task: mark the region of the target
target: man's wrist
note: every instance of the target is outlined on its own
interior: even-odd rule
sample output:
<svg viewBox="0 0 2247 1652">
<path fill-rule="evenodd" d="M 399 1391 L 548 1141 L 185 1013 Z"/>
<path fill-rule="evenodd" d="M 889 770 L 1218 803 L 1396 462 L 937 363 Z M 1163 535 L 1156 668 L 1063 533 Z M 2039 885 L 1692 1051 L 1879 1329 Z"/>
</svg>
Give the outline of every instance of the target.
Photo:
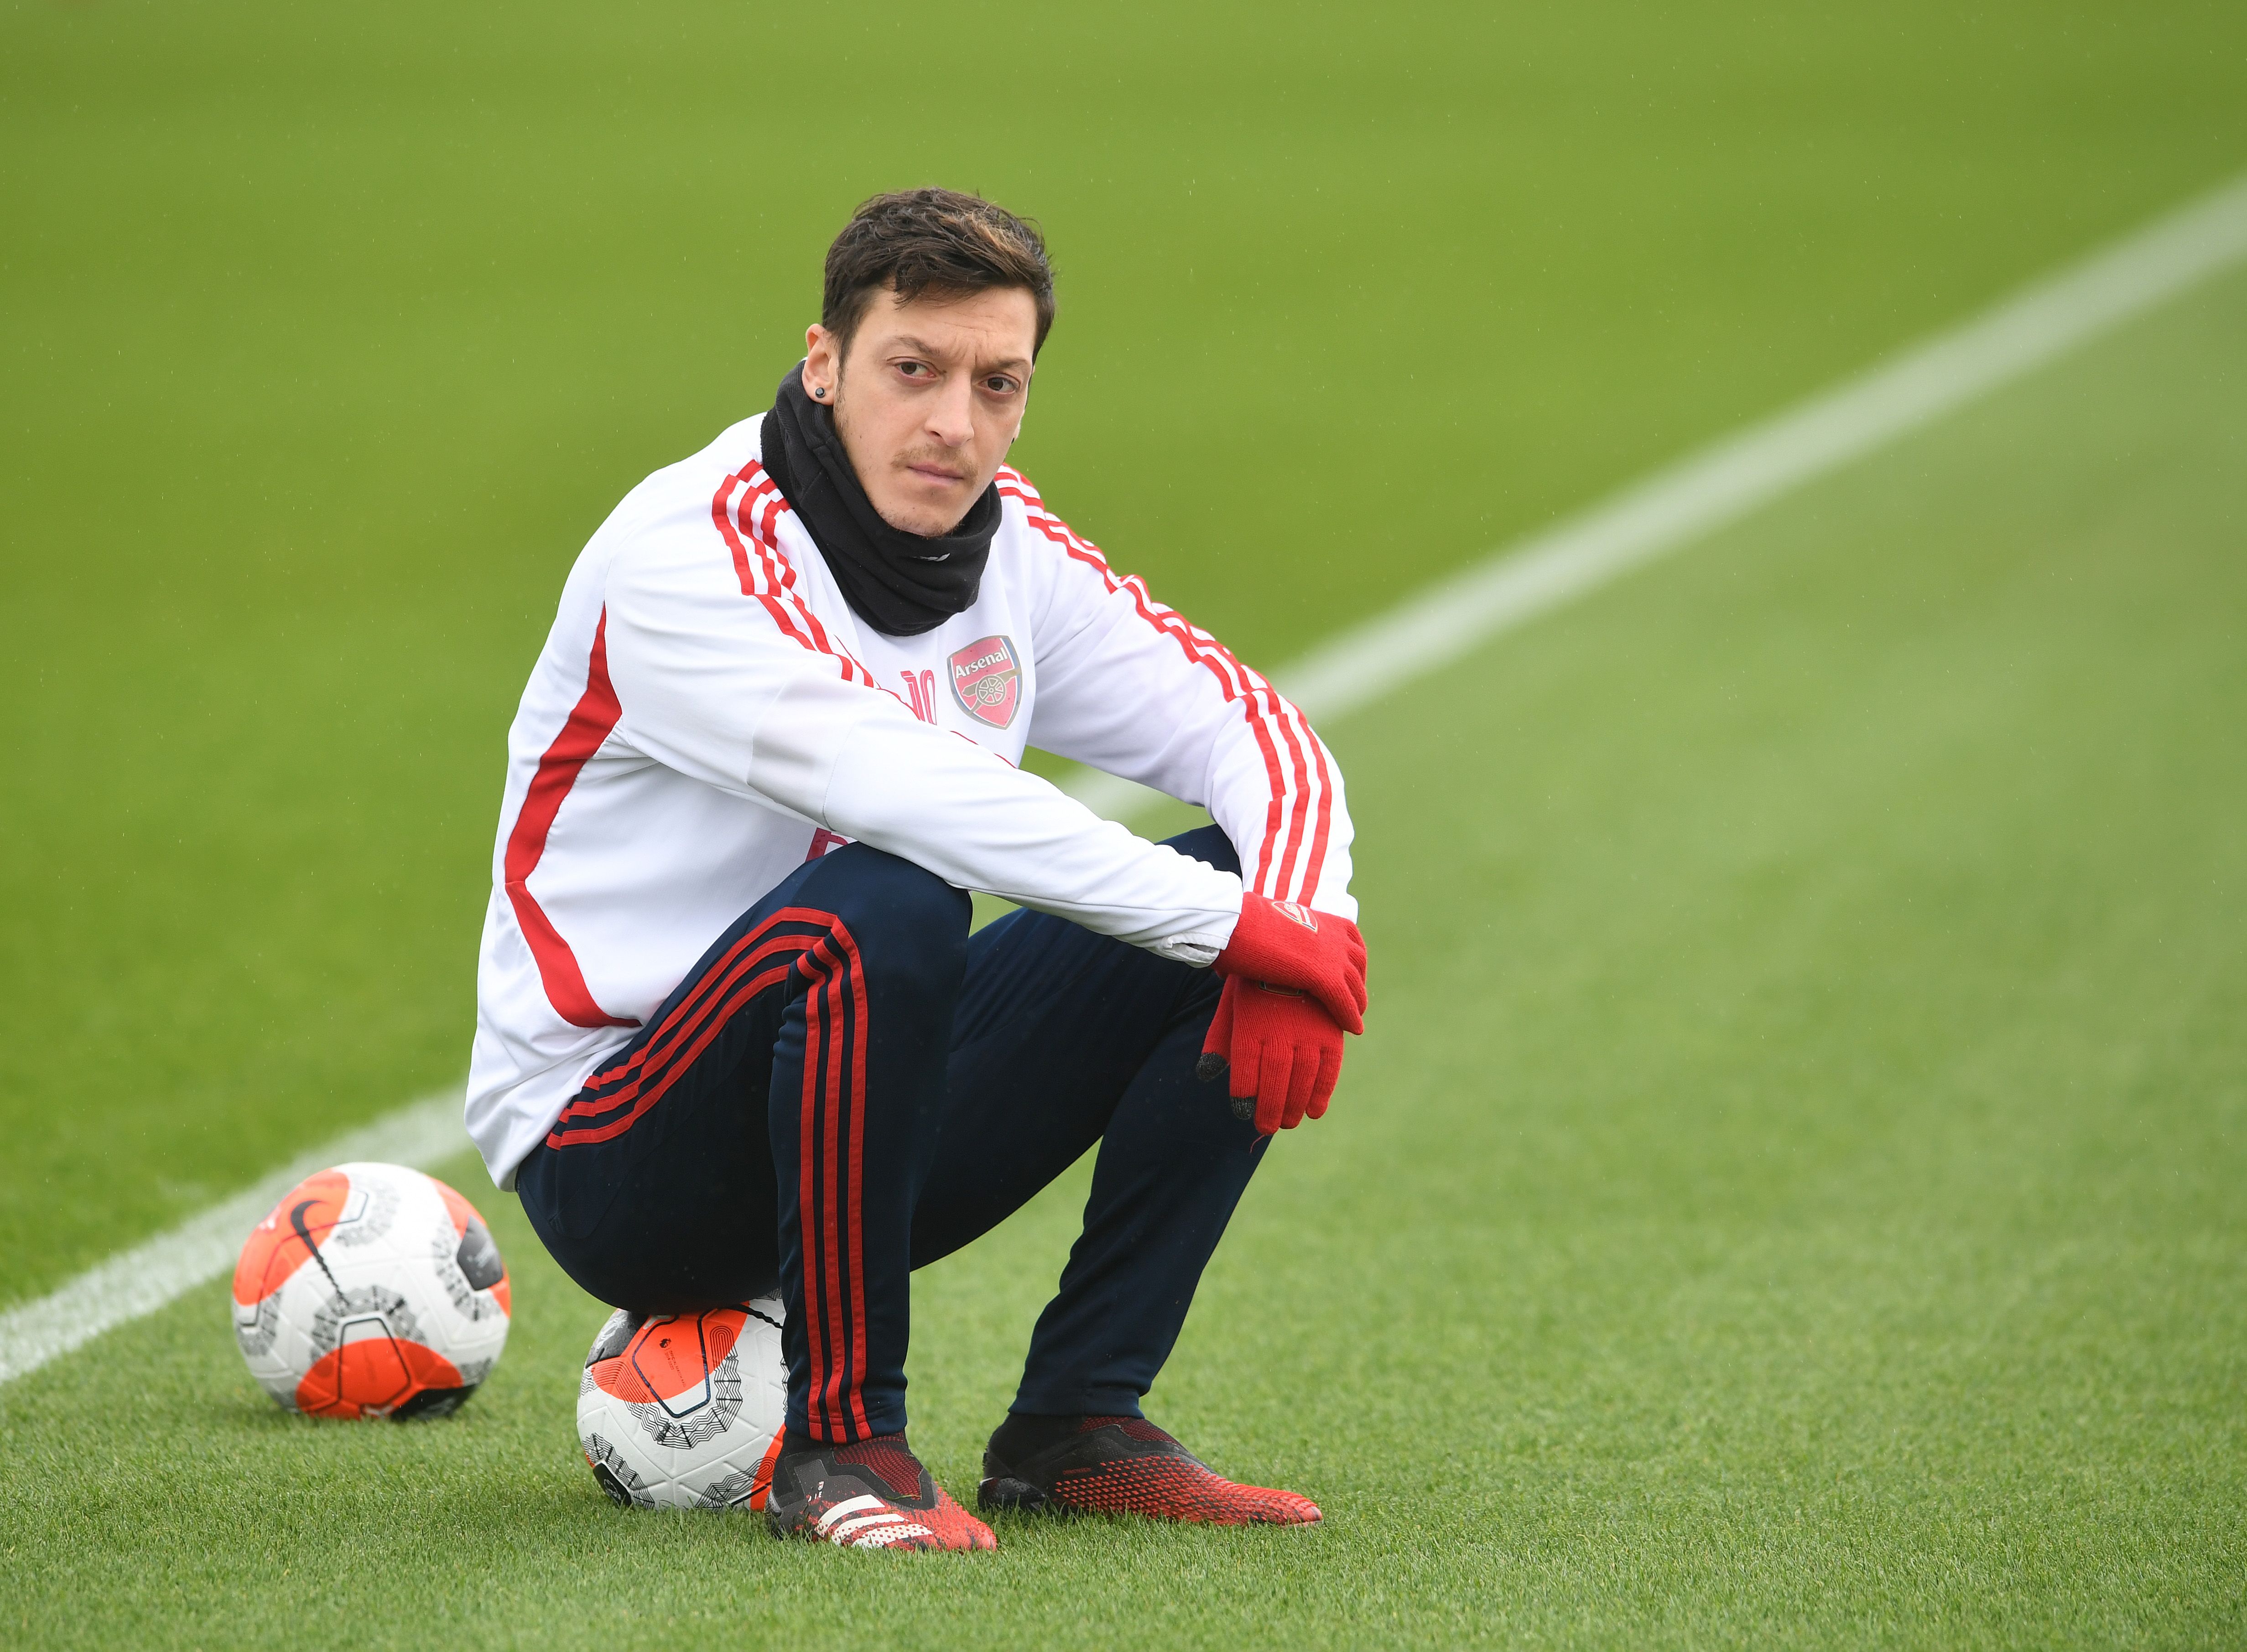
<svg viewBox="0 0 2247 1652">
<path fill-rule="evenodd" d="M 1241 918 L 1238 906 L 1230 913 L 1213 914 L 1193 927 L 1164 938 L 1149 948 L 1159 956 L 1198 968 L 1208 968 L 1230 943 Z"/>
<path fill-rule="evenodd" d="M 1206 968 L 1212 965 L 1229 940 L 1234 924 L 1228 922 L 1219 927 L 1199 929 L 1167 937 L 1148 948 L 1158 955 L 1197 968 Z"/>
</svg>

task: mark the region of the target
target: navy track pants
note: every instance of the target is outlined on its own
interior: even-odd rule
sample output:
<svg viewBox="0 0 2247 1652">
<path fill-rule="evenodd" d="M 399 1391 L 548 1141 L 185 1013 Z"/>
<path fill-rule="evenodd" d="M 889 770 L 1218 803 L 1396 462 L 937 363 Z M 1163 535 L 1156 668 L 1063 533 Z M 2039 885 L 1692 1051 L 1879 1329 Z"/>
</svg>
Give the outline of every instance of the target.
<svg viewBox="0 0 2247 1652">
<path fill-rule="evenodd" d="M 1019 911 L 971 936 L 969 898 L 916 865 L 861 844 L 806 863 L 731 925 L 624 1051 L 591 1079 L 517 1174 L 529 1221 L 566 1272 L 596 1298 L 639 1312 L 686 1312 L 783 1292 L 790 1425 L 823 1441 L 850 1441 L 904 1430 L 910 1273 L 987 1232 L 1099 1142 L 1083 1230 L 1034 1334 L 1014 1411 L 1134 1415 L 1177 1339 L 1201 1273 L 1262 1154 L 1261 1138 L 1232 1114 L 1224 1082 L 1199 1082 L 1193 1070 L 1219 997 L 1219 980 L 1048 915 Z M 1237 871 L 1233 847 L 1214 826 L 1171 840 L 1181 852 Z"/>
</svg>

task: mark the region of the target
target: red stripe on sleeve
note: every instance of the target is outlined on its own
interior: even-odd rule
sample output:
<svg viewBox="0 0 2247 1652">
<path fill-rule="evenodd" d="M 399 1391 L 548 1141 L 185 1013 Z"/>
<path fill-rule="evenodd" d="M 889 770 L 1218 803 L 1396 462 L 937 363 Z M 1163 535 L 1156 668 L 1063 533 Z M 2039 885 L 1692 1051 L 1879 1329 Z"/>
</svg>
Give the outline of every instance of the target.
<svg viewBox="0 0 2247 1652">
<path fill-rule="evenodd" d="M 1270 793 L 1264 837 L 1245 883 L 1273 898 L 1309 898 L 1317 888 L 1315 867 L 1323 866 L 1328 815 L 1326 755 L 1307 719 L 1262 676 L 1242 663 L 1212 636 L 1151 597 L 1140 579 L 1116 577 L 1103 554 L 1046 509 L 1034 488 L 1011 468 L 997 473 L 1001 495 L 1020 502 L 1032 527 L 1070 557 L 1095 570 L 1110 591 L 1129 595 L 1142 619 L 1178 644 L 1185 658 L 1212 672 L 1228 701 L 1239 701 L 1264 760 Z M 1302 857 L 1300 881 L 1294 872 L 1308 829 L 1312 850 Z M 1319 776 L 1315 823 L 1311 816 L 1314 768 Z"/>
<path fill-rule="evenodd" d="M 1287 836 L 1274 884 L 1274 899 L 1291 898 L 1291 882 L 1299 850 L 1303 847 L 1311 788 L 1300 782 L 1294 792 L 1289 809 Z M 1308 781 L 1308 766 L 1291 720 L 1281 719 L 1279 730 L 1287 744 L 1293 772 L 1302 781 Z"/>
<path fill-rule="evenodd" d="M 1310 852 L 1301 884 L 1305 902 L 1318 890 L 1323 871 L 1331 815 L 1332 782 L 1323 746 L 1315 739 L 1312 745 L 1312 754 L 1316 762 L 1319 793 L 1316 823 Z"/>
</svg>

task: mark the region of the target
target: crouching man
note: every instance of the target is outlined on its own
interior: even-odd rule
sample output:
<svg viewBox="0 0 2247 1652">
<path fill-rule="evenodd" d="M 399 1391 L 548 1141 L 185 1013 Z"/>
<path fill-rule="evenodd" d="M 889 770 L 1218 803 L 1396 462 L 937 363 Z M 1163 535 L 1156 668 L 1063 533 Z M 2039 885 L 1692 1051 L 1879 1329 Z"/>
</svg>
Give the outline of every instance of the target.
<svg viewBox="0 0 2247 1652">
<path fill-rule="evenodd" d="M 1111 570 L 1003 461 L 1018 432 L 1055 300 L 1042 242 L 1024 222 L 978 197 L 926 188 L 867 202 L 829 251 L 822 317 L 771 406 L 633 489 L 579 556 L 515 720 L 483 947 L 467 1123 L 500 1185 L 512 1187 L 557 1262 L 595 1297 L 639 1313 L 695 1311 L 782 1292 L 789 1413 L 767 1510 L 777 1533 L 940 1550 L 993 1547 L 991 1530 L 936 1487 L 905 1440 L 909 1273 L 986 1233 L 1098 1142 L 1085 1225 L 1032 1339 L 1019 1392 L 987 1451 L 982 1508 L 1124 1511 L 1200 1522 L 1316 1521 L 1312 1502 L 1221 1479 L 1140 1413 L 1205 1268 L 1273 1132 L 1322 1114 L 1366 1000 L 1340 771 L 1300 713 L 1214 640 Z M 1141 840 L 1015 766 L 1029 743 L 1207 806 L 1216 824 L 1161 845 Z M 971 936 L 969 890 L 999 893 L 1023 909 Z"/>
</svg>

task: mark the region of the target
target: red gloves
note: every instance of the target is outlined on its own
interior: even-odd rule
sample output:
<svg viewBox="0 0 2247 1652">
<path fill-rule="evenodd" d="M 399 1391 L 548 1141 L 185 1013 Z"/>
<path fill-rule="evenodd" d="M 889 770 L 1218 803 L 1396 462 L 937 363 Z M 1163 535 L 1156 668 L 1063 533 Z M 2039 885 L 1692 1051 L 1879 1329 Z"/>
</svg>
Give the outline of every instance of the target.
<svg viewBox="0 0 2247 1652">
<path fill-rule="evenodd" d="M 1356 925 L 1347 919 L 1251 892 L 1246 895 L 1240 918 L 1229 944 L 1212 966 L 1227 978 L 1198 1070 L 1213 1079 L 1218 1058 L 1227 1063 L 1237 1113 L 1253 1098 L 1257 1129 L 1266 1136 L 1323 1115 L 1342 1068 L 1343 1032 L 1362 1033 L 1366 1002 L 1364 942 Z"/>
<path fill-rule="evenodd" d="M 1343 1055 L 1343 1031 L 1316 1000 L 1293 991 L 1234 976 L 1225 983 L 1198 1072 L 1212 1079 L 1228 1063 L 1235 1116 L 1253 1118 L 1260 1135 L 1296 1127 L 1304 1117 L 1322 1117 L 1339 1075 Z"/>
<path fill-rule="evenodd" d="M 1320 1002 L 1344 1031 L 1363 1034 L 1363 1011 L 1368 1001 L 1365 985 L 1366 950 L 1358 927 L 1349 920 L 1248 891 L 1231 940 L 1212 966 L 1220 976 L 1243 977 L 1307 993 Z"/>
</svg>

